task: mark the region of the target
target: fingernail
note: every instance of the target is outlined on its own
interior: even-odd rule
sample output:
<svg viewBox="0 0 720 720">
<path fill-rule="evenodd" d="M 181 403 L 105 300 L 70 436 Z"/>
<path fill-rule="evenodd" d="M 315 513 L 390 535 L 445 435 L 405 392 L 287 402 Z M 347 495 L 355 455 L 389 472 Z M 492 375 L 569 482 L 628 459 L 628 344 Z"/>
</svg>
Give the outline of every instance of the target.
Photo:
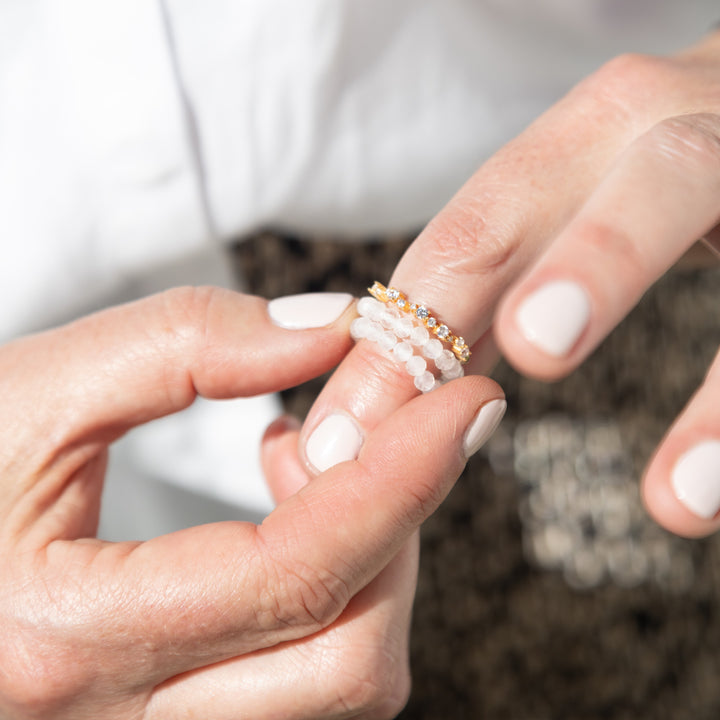
<svg viewBox="0 0 720 720">
<path fill-rule="evenodd" d="M 268 312 L 271 319 L 276 325 L 288 329 L 306 329 L 323 327 L 332 323 L 341 316 L 353 300 L 353 296 L 347 293 L 311 293 L 281 297 L 268 302 Z"/>
<path fill-rule="evenodd" d="M 307 440 L 305 451 L 307 459 L 318 471 L 322 472 L 339 463 L 355 459 L 358 455 L 363 442 L 363 437 L 359 429 L 349 416 L 341 414 L 334 414 L 325 418 L 315 429 Z"/>
<path fill-rule="evenodd" d="M 671 484 L 678 499 L 693 513 L 701 518 L 710 519 L 714 517 L 720 509 L 720 440 L 707 440 L 696 445 L 682 455 L 676 463 L 671 475 Z"/>
<path fill-rule="evenodd" d="M 551 356 L 562 357 L 570 351 L 587 325 L 590 315 L 590 302 L 587 292 L 578 284 L 572 281 L 563 280 L 548 283 L 528 296 L 519 307 L 516 314 L 516 321 L 525 338 L 531 343 Z"/>
<path fill-rule="evenodd" d="M 480 409 L 467 428 L 463 442 L 463 452 L 466 458 L 470 457 L 479 450 L 492 435 L 495 431 L 500 423 L 506 411 L 507 404 L 505 399 L 496 399 L 485 404 Z"/>
</svg>

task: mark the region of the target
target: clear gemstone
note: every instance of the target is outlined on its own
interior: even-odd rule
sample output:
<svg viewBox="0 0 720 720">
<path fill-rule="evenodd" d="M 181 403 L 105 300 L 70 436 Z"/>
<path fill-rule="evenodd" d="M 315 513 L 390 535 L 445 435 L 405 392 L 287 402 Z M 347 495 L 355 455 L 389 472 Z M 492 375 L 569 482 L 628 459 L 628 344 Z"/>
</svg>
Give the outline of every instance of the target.
<svg viewBox="0 0 720 720">
<path fill-rule="evenodd" d="M 400 294 L 399 291 L 394 288 L 390 288 L 387 292 L 387 296 L 390 300 L 394 301 L 397 300 Z"/>
<path fill-rule="evenodd" d="M 470 351 L 468 347 L 463 347 L 460 351 L 460 356 L 462 360 L 468 360 L 470 356 Z"/>
<path fill-rule="evenodd" d="M 457 337 L 454 344 L 458 346 L 459 347 L 463 347 L 466 345 L 466 341 L 461 337 Z"/>
<path fill-rule="evenodd" d="M 427 326 L 431 328 L 433 328 L 437 325 L 437 321 L 434 317 L 430 316 L 427 319 Z"/>
<path fill-rule="evenodd" d="M 397 306 L 401 309 L 405 308 L 407 304 L 407 300 L 403 297 L 399 297 L 396 302 Z"/>
<path fill-rule="evenodd" d="M 443 339 L 446 339 L 449 334 L 449 327 L 444 324 L 442 324 L 437 328 L 436 332 L 437 336 Z"/>
<path fill-rule="evenodd" d="M 419 319 L 423 320 L 429 316 L 429 311 L 423 306 L 419 306 L 416 311 L 416 315 Z"/>
<path fill-rule="evenodd" d="M 380 284 L 376 282 L 369 290 L 370 294 L 377 298 L 383 298 L 385 293 L 384 288 Z"/>
</svg>

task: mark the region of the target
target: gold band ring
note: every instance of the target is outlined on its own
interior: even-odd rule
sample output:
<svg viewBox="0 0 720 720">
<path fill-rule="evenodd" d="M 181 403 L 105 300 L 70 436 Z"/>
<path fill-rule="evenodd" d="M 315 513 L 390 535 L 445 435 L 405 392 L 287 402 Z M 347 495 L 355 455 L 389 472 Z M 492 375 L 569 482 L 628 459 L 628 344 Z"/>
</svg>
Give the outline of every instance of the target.
<svg viewBox="0 0 720 720">
<path fill-rule="evenodd" d="M 463 364 L 467 363 L 471 356 L 471 352 L 465 340 L 451 332 L 448 326 L 433 315 L 424 304 L 411 303 L 404 294 L 395 288 L 387 288 L 376 280 L 372 287 L 368 288 L 368 292 L 379 301 L 388 304 L 393 304 L 401 311 L 420 321 L 425 327 L 442 341 L 449 343 L 456 358 Z"/>
</svg>

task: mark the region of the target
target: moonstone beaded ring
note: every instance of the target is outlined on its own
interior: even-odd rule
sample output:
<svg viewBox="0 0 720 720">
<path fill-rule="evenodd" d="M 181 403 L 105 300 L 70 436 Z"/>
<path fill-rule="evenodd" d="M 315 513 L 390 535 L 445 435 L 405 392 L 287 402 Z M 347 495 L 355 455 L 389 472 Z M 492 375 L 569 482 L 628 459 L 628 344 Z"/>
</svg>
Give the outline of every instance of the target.
<svg viewBox="0 0 720 720">
<path fill-rule="evenodd" d="M 423 306 L 411 305 L 403 295 L 392 289 L 388 290 L 376 282 L 368 291 L 377 299 L 366 297 L 358 300 L 357 309 L 360 316 L 351 325 L 351 335 L 356 340 L 364 338 L 377 343 L 414 378 L 414 384 L 423 393 L 428 392 L 439 384 L 460 377 L 464 374 L 463 365 L 471 355 L 463 339 L 451 334 L 445 325 L 441 324 L 431 316 Z M 439 374 L 439 378 L 428 368 L 428 361 L 432 361 Z M 441 339 L 451 343 L 452 351 L 445 348 Z"/>
</svg>

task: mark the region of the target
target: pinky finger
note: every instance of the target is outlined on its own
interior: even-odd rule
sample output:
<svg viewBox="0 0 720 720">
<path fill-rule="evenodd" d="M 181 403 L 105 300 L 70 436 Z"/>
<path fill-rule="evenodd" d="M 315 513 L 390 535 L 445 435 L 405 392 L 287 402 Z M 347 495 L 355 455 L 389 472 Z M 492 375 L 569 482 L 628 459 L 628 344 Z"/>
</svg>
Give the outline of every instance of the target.
<svg viewBox="0 0 720 720">
<path fill-rule="evenodd" d="M 643 484 L 643 496 L 649 512 L 665 528 L 682 536 L 697 537 L 708 535 L 720 529 L 720 402 L 720 353 L 718 353 L 703 383 L 666 436 L 647 469 Z"/>
</svg>

